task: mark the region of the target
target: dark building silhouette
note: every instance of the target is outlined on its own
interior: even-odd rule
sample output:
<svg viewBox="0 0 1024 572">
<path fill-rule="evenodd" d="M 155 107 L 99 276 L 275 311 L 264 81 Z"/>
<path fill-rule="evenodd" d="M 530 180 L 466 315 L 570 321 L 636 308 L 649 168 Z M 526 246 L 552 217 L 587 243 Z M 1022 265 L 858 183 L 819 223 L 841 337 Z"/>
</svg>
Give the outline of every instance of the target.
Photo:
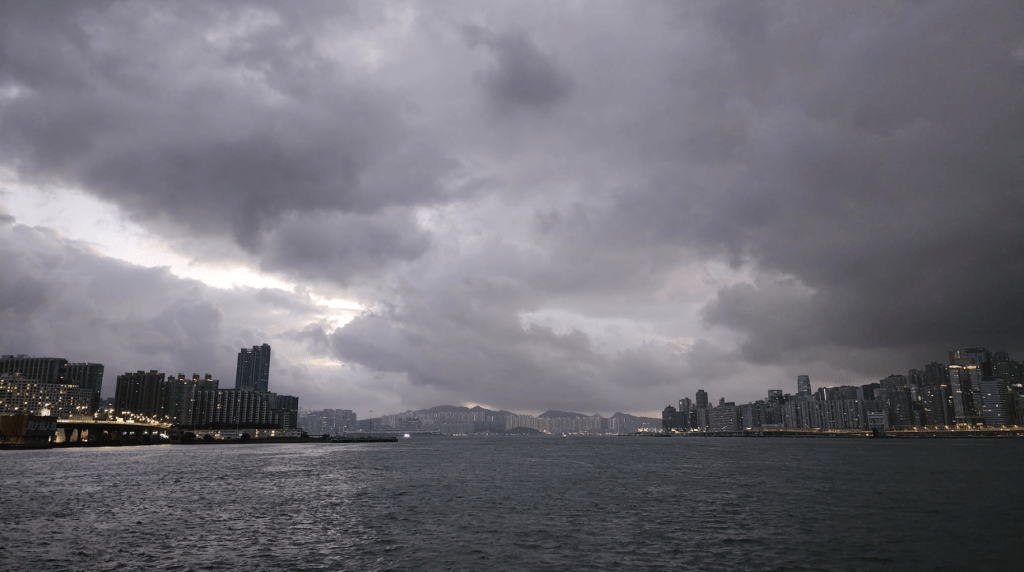
<svg viewBox="0 0 1024 572">
<path fill-rule="evenodd" d="M 701 409 L 705 409 L 709 406 L 709 401 L 707 392 L 702 389 L 698 389 L 696 393 L 695 400 L 695 404 L 696 408 Z"/>
<path fill-rule="evenodd" d="M 993 372 L 990 352 L 983 348 L 968 348 L 970 349 L 950 351 L 948 371 L 951 398 L 953 402 L 954 422 L 960 424 L 979 424 L 984 421 L 981 384 L 982 379 L 991 377 Z"/>
<path fill-rule="evenodd" d="M 267 343 L 260 346 L 255 346 L 250 350 L 240 349 L 237 360 L 235 389 L 250 389 L 263 392 L 269 391 L 269 370 L 271 354 L 271 348 Z"/>
<path fill-rule="evenodd" d="M 678 413 L 675 407 L 669 405 L 662 411 L 662 429 L 665 431 L 669 431 L 680 428 L 678 422 Z"/>
<path fill-rule="evenodd" d="M 811 385 L 810 380 L 808 375 L 798 375 L 797 380 L 797 396 L 808 396 L 812 394 Z"/>
<path fill-rule="evenodd" d="M 913 413 L 912 404 L 914 400 L 909 390 L 906 376 L 893 374 L 879 382 L 884 407 L 888 414 L 888 427 L 905 428 L 912 427 L 918 424 Z"/>
<path fill-rule="evenodd" d="M 129 372 L 117 377 L 115 400 L 115 410 L 119 415 L 130 414 L 158 418 L 164 417 L 165 410 L 166 374 L 153 370 L 146 372 L 141 370 L 133 373 Z"/>
<path fill-rule="evenodd" d="M 679 429 L 688 430 L 695 424 L 693 417 L 694 413 L 693 402 L 688 398 L 683 398 L 678 401 L 678 413 L 680 420 Z"/>
<path fill-rule="evenodd" d="M 92 391 L 93 396 L 91 401 L 89 413 L 93 413 L 98 409 L 101 397 L 102 381 L 104 370 L 104 365 L 95 363 L 69 363 L 66 368 L 65 383 L 77 386 Z"/>
<path fill-rule="evenodd" d="M 921 425 L 926 426 L 948 426 L 952 420 L 950 407 L 949 382 L 948 367 L 935 361 L 925 366 L 924 370 L 914 369 L 910 370 L 909 378 L 917 387 L 921 416 Z"/>
<path fill-rule="evenodd" d="M 740 408 L 736 407 L 733 402 L 725 402 L 723 397 L 718 406 L 711 409 L 707 410 L 708 418 L 708 423 L 707 430 L 711 432 L 734 432 L 740 430 Z"/>
</svg>

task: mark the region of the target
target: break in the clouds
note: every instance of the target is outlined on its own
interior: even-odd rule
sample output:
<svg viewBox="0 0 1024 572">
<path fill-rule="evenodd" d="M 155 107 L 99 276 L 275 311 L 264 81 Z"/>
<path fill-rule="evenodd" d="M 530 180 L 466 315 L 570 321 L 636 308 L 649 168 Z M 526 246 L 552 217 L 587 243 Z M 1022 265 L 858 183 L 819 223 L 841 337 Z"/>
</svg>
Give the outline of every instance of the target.
<svg viewBox="0 0 1024 572">
<path fill-rule="evenodd" d="M 236 347 L 267 341 L 274 345 L 278 384 L 325 405 L 379 411 L 467 401 L 518 410 L 650 411 L 701 388 L 739 400 L 754 398 L 806 371 L 821 383 L 868 381 L 940 358 L 947 349 L 979 345 L 1021 354 L 1024 269 L 1024 10 L 1019 2 L 817 2 L 563 3 L 533 2 L 359 3 L 4 3 L 0 9 L 0 169 L 5 170 L 0 325 L 0 350 L 109 361 L 108 372 L 155 367 L 229 377 Z M 217 287 L 161 269 L 136 266 L 61 235 L 67 217 L 32 226 L 17 221 L 44 219 L 23 195 L 61 197 L 69 188 L 95 198 L 178 256 L 203 264 L 236 265 L 291 286 L 280 288 Z"/>
</svg>

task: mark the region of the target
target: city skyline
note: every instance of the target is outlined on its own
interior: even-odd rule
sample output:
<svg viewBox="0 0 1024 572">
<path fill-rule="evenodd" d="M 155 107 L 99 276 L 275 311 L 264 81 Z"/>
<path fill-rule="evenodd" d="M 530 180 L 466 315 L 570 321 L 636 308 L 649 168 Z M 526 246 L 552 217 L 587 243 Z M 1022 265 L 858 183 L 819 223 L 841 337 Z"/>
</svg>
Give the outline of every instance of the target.
<svg viewBox="0 0 1024 572">
<path fill-rule="evenodd" d="M 473 403 L 519 411 L 656 412 L 686 388 L 748 402 L 802 375 L 833 385 L 861 385 L 944 358 L 947 350 L 982 346 L 1022 355 L 1024 149 L 1024 4 L 1012 0 L 972 3 L 722 2 L 577 4 L 526 1 L 175 4 L 114 0 L 108 3 L 4 2 L 0 15 L 0 351 L 103 363 L 109 376 L 141 369 L 232 379 L 238 350 L 266 343 L 275 349 L 267 375 L 281 392 L 362 412 L 403 411 L 439 403 Z"/>
<path fill-rule="evenodd" d="M 978 392 L 984 376 L 1001 379 L 1007 387 L 1020 384 L 1024 378 L 1024 364 L 1013 359 L 1009 353 L 1001 350 L 993 352 L 982 347 L 946 351 L 950 363 L 944 364 L 934 361 L 922 367 L 909 368 L 907 372 L 912 379 L 919 372 L 928 372 L 929 379 L 938 375 L 929 371 L 934 367 L 943 367 L 942 384 L 954 387 L 949 371 L 962 375 L 963 384 Z M 118 393 L 108 385 L 101 386 L 104 365 L 96 363 L 69 363 L 67 359 L 23 354 L 6 356 L 0 351 L 0 373 L 18 373 L 24 377 L 47 383 L 64 383 L 65 375 L 71 383 L 90 390 L 93 411 L 99 402 L 101 394 L 112 400 Z M 237 355 L 234 389 L 245 389 L 268 392 L 271 347 L 265 343 L 251 348 L 241 348 Z M 389 412 L 378 411 L 378 417 L 442 407 L 482 408 L 495 411 L 535 416 L 560 410 L 545 407 L 515 410 L 498 406 L 485 405 L 471 400 L 461 400 L 458 405 L 444 404 L 423 405 Z M 955 391 L 947 395 L 952 414 L 946 423 L 967 423 L 963 398 Z M 794 396 L 808 397 L 815 393 L 811 377 L 800 373 L 794 380 Z M 663 412 L 656 409 L 631 411 L 624 408 L 615 408 L 614 412 L 593 411 L 582 415 L 605 416 L 622 413 L 652 418 Z M 714 400 L 704 388 L 690 389 L 695 395 L 695 408 L 713 408 Z M 817 380 L 817 388 L 824 389 L 862 385 L 827 380 Z M 340 409 L 345 405 L 343 396 L 339 403 L 319 403 L 315 406 L 297 410 Z M 768 395 L 789 396 L 789 391 L 775 387 L 767 390 Z M 205 379 L 216 387 L 219 382 L 207 372 Z M 720 395 L 718 399 L 719 403 L 730 400 L 732 396 Z M 905 377 L 896 372 L 888 374 L 887 378 Z M 979 400 L 974 415 L 982 414 Z M 779 387 L 788 387 L 790 383 L 780 380 Z M 192 373 L 193 384 L 199 379 L 199 374 Z M 574 415 L 581 414 L 571 406 L 564 409 L 572 410 Z M 174 375 L 159 373 L 170 381 Z M 185 374 L 178 372 L 177 379 L 184 380 Z M 886 379 L 866 382 L 876 385 Z M 143 368 L 136 372 L 140 375 L 147 374 Z M 146 375 L 157 375 L 155 368 Z M 371 417 L 371 409 L 362 418 Z M 954 410 L 958 419 L 952 419 Z M 124 375 L 133 375 L 132 370 Z"/>
</svg>

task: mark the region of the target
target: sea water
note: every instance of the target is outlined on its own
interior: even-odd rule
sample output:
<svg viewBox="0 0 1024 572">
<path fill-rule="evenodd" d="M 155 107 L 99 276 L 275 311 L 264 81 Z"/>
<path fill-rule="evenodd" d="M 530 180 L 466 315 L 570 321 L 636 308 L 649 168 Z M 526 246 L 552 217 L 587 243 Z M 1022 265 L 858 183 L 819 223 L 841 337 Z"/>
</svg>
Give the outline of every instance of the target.
<svg viewBox="0 0 1024 572">
<path fill-rule="evenodd" d="M 852 570 L 1024 570 L 1024 441 L 737 438 L 535 437 L 414 438 L 375 444 L 244 444 L 0 451 L 0 570 L 164 570 L 168 571 L 235 570 Z"/>
</svg>

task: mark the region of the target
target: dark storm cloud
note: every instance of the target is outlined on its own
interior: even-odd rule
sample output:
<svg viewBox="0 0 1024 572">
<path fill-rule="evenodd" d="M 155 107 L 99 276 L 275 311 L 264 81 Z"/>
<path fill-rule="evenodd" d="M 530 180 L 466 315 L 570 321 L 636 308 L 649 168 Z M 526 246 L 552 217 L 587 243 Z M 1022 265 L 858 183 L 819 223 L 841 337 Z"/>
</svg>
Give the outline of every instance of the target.
<svg viewBox="0 0 1024 572">
<path fill-rule="evenodd" d="M 329 215 L 322 213 L 289 216 L 267 235 L 265 241 L 267 245 L 261 254 L 260 263 L 264 270 L 283 271 L 300 276 L 343 284 L 349 283 L 353 277 L 374 273 L 391 261 L 412 260 L 426 252 L 430 245 L 430 235 L 421 230 L 414 219 L 406 214 L 392 212 L 373 216 L 346 214 Z"/>
<path fill-rule="evenodd" d="M 779 90 L 795 99 L 772 104 L 789 116 L 791 125 L 777 125 L 742 151 L 744 165 L 752 173 L 722 194 L 720 217 L 744 221 L 734 231 L 746 256 L 767 274 L 759 283 L 725 288 L 705 311 L 705 320 L 746 333 L 745 355 L 752 360 L 781 362 L 829 345 L 851 348 L 909 347 L 927 344 L 937 349 L 979 344 L 1024 351 L 1018 320 L 1024 309 L 1018 286 L 1024 281 L 1024 263 L 1019 246 L 1024 240 L 1018 214 L 1024 204 L 1024 137 L 1013 125 L 1024 124 L 1024 68 L 1017 52 L 1024 34 L 1020 4 L 991 4 L 979 12 L 953 3 L 916 6 L 893 4 L 889 10 L 845 10 L 865 39 L 853 44 L 849 20 L 839 27 L 824 15 L 818 73 L 808 81 Z M 769 34 L 768 47 L 777 41 Z"/>
<path fill-rule="evenodd" d="M 68 4 L 50 14 L 38 4 L 6 4 L 0 46 L 0 154 L 23 179 L 77 184 L 161 232 L 231 237 L 264 269 L 305 281 L 342 285 L 370 311 L 332 333 L 319 318 L 288 331 L 315 354 L 338 358 L 384 375 L 406 375 L 413 389 L 437 388 L 505 406 L 572 408 L 571 398 L 587 395 L 594 410 L 679 384 L 769 384 L 739 360 L 759 365 L 821 362 L 868 378 L 919 364 L 891 365 L 893 355 L 977 345 L 1024 351 L 1021 333 L 1024 226 L 1024 7 L 1018 2 L 791 2 L 605 3 L 594 5 L 465 2 L 441 6 L 345 3 L 284 8 L 275 4 Z M 5 278 L 13 312 L 40 307 L 34 273 L 22 270 Z M 606 346 L 594 320 L 629 323 L 622 344 Z M 189 323 L 196 307 L 185 301 L 164 318 Z M 541 325 L 531 316 L 561 310 L 565 323 Z"/>
<path fill-rule="evenodd" d="M 462 399 L 473 398 L 489 400 L 517 410 L 548 406 L 607 412 L 619 408 L 642 410 L 648 407 L 648 398 L 644 391 L 675 385 L 682 359 L 660 345 L 609 354 L 594 348 L 588 335 L 580 331 L 559 334 L 546 327 L 515 322 L 515 313 L 477 312 L 467 307 L 448 307 L 436 312 L 434 307 L 409 314 L 363 315 L 329 335 L 336 356 L 377 371 L 406 373 L 411 384 L 410 397 L 414 400 L 425 387 L 443 391 Z M 466 299 L 467 306 L 481 303 L 481 299 Z M 633 394 L 623 391 L 623 387 L 633 388 Z M 462 297 L 473 295 L 460 291 Z"/>
<path fill-rule="evenodd" d="M 625 349 L 602 347 L 587 332 L 574 328 L 556 330 L 521 316 L 538 308 L 537 300 L 545 297 L 525 278 L 545 267 L 507 244 L 486 244 L 460 250 L 459 258 L 421 259 L 416 262 L 431 268 L 403 274 L 418 277 L 398 284 L 384 299 L 397 301 L 369 309 L 347 324 L 328 333 L 331 355 L 377 372 L 390 372 L 408 375 L 409 387 L 403 390 L 412 407 L 427 405 L 416 400 L 436 392 L 464 400 L 473 399 L 517 410 L 544 408 L 572 408 L 609 414 L 618 409 L 648 410 L 650 392 L 670 392 L 679 385 L 681 372 L 699 373 L 709 383 L 736 370 L 721 365 L 728 360 L 705 342 L 682 347 L 660 339 Z M 322 352 L 320 331 L 303 332 L 310 345 Z M 475 268 L 475 276 L 466 276 L 459 268 Z"/>
<path fill-rule="evenodd" d="M 3 205 L 0 205 L 0 224 L 13 224 L 16 220 L 6 209 Z"/>
<path fill-rule="evenodd" d="M 353 71 L 325 58 L 310 46 L 308 26 L 296 25 L 285 12 L 249 6 L 235 13 L 228 6 L 195 4 L 167 5 L 120 3 L 112 5 L 65 5 L 48 19 L 36 5 L 7 4 L 3 33 L 3 79 L 24 95 L 3 100 L 1 150 L 22 176 L 80 186 L 119 205 L 136 220 L 167 223 L 209 236 L 227 233 L 249 250 L 258 249 L 260 236 L 287 215 L 324 209 L 371 213 L 389 205 L 430 204 L 442 193 L 436 181 L 453 164 L 403 122 L 403 100 L 364 82 L 352 81 Z"/>
<path fill-rule="evenodd" d="M 113 395 L 117 375 L 129 371 L 156 369 L 168 374 L 210 373 L 221 380 L 222 387 L 232 387 L 237 348 L 270 342 L 279 350 L 272 368 L 275 391 L 283 393 L 322 377 L 303 368 L 279 343 L 291 316 L 306 320 L 319 313 L 305 295 L 266 289 L 216 290 L 194 280 L 179 279 L 164 268 L 142 268 L 100 255 L 88 245 L 61 237 L 55 230 L 0 221 L 0 260 L 5 268 L 0 274 L 0 353 L 58 356 L 74 361 L 98 362 L 105 365 L 103 396 Z M 246 327 L 253 314 L 260 315 L 261 332 Z"/>
<path fill-rule="evenodd" d="M 222 363 L 221 313 L 213 303 L 204 297 L 199 284 L 174 278 L 164 269 L 144 269 L 100 256 L 85 245 L 64 239 L 54 231 L 14 224 L 2 224 L 1 230 L 0 260 L 4 261 L 5 270 L 0 277 L 0 344 L 5 353 L 24 353 L 34 355 L 58 355 L 76 361 L 97 361 L 105 364 L 111 374 L 138 369 L 214 365 Z"/>
<path fill-rule="evenodd" d="M 943 348 L 977 344 L 1024 350 L 1015 317 L 1024 313 L 1024 300 L 1015 291 L 1024 278 L 1020 246 L 1024 239 L 1018 215 L 1024 203 L 1024 145 L 1018 125 L 1024 124 L 1021 6 L 995 2 L 978 11 L 956 3 L 855 5 L 715 3 L 706 11 L 694 6 L 683 7 L 679 22 L 703 21 L 704 43 L 686 48 L 707 51 L 705 59 L 687 59 L 687 49 L 662 62 L 666 83 L 643 83 L 650 93 L 635 96 L 644 104 L 628 120 L 642 124 L 630 140 L 611 137 L 577 143 L 608 158 L 609 169 L 636 175 L 612 191 L 612 206 L 581 211 L 577 205 L 544 214 L 544 237 L 570 237 L 595 249 L 578 248 L 577 260 L 586 261 L 594 251 L 635 248 L 640 258 L 675 244 L 751 271 L 758 282 L 725 287 L 702 314 L 708 325 L 727 327 L 745 336 L 745 357 L 759 363 L 785 363 L 794 359 L 828 359 L 826 348 L 910 348 L 930 344 L 939 357 Z M 671 264 L 666 256 L 639 276 L 657 280 Z M 640 156 L 607 151 L 642 148 Z"/>
<path fill-rule="evenodd" d="M 484 46 L 493 53 L 495 60 L 494 67 L 481 73 L 479 77 L 488 95 L 499 109 L 506 110 L 521 108 L 543 109 L 559 103 L 569 96 L 572 84 L 570 76 L 553 62 L 551 58 L 540 52 L 534 44 L 521 33 L 507 33 L 497 34 L 487 29 L 469 25 L 464 30 L 466 41 L 471 47 Z"/>
</svg>

